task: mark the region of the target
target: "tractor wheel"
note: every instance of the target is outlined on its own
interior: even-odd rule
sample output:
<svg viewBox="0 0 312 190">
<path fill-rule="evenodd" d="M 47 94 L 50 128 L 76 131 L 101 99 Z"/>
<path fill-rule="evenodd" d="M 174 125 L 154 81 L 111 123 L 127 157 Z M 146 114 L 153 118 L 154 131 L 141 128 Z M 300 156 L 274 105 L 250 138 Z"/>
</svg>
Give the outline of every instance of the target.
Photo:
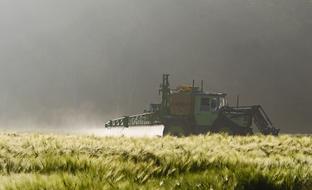
<svg viewBox="0 0 312 190">
<path fill-rule="evenodd" d="M 181 137 L 186 135 L 186 133 L 183 126 L 177 125 L 165 125 L 164 132 L 163 131 L 164 135 L 170 135 L 174 136 Z"/>
<path fill-rule="evenodd" d="M 229 128 L 231 127 L 220 127 L 222 128 L 218 129 L 217 133 L 223 133 L 229 135 L 234 135 L 235 133 Z"/>
</svg>

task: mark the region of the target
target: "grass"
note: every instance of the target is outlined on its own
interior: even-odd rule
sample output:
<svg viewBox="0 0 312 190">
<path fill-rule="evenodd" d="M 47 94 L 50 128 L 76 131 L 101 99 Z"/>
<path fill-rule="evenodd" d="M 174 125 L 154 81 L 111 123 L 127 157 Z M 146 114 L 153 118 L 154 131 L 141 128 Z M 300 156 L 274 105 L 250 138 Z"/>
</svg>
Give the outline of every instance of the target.
<svg viewBox="0 0 312 190">
<path fill-rule="evenodd" d="M 264 136 L 235 137 L 224 135 L 208 135 L 179 138 L 172 137 L 156 138 L 97 137 L 93 136 L 22 134 L 0 134 L 0 189 L 54 189 L 58 190 L 65 189 L 312 189 L 312 137 L 306 136 L 298 136 L 282 135 L 278 137 Z"/>
</svg>

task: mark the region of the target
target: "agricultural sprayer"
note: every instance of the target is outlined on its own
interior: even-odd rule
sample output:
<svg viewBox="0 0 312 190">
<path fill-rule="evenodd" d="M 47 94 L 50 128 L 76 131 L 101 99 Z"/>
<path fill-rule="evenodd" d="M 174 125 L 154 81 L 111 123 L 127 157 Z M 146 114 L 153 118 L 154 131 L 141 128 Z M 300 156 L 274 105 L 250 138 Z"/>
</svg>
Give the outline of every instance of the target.
<svg viewBox="0 0 312 190">
<path fill-rule="evenodd" d="M 269 118 L 260 105 L 244 106 L 229 106 L 227 102 L 225 93 L 215 93 L 205 92 L 203 88 L 203 80 L 201 83 L 201 87 L 195 86 L 194 80 L 192 85 L 188 85 L 180 86 L 175 89 L 170 89 L 168 74 L 163 74 L 162 83 L 160 86 L 159 93 L 161 96 L 161 103 L 157 104 L 151 104 L 149 110 L 145 111 L 141 114 L 126 116 L 108 121 L 105 125 L 105 127 L 121 127 L 144 126 L 164 125 L 164 135 L 168 134 L 180 136 L 183 136 L 195 134 L 203 134 L 209 132 L 217 133 L 222 132 L 234 135 L 246 135 L 254 133 L 252 126 L 256 126 L 261 133 L 265 135 L 278 135 L 280 129 L 274 128 Z"/>
</svg>

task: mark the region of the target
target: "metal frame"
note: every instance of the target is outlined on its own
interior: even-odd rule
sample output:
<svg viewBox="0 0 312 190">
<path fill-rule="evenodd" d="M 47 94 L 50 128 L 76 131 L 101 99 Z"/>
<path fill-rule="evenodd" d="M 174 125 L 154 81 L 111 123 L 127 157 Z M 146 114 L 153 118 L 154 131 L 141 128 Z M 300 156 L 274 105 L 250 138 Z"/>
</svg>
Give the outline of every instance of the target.
<svg viewBox="0 0 312 190">
<path fill-rule="evenodd" d="M 145 114 L 140 114 L 118 118 L 113 120 L 109 120 L 106 124 L 105 122 L 105 127 L 121 127 L 138 126 L 146 125 L 148 126 L 150 125 L 161 124 L 161 122 L 160 120 L 155 113 L 143 113 Z"/>
</svg>

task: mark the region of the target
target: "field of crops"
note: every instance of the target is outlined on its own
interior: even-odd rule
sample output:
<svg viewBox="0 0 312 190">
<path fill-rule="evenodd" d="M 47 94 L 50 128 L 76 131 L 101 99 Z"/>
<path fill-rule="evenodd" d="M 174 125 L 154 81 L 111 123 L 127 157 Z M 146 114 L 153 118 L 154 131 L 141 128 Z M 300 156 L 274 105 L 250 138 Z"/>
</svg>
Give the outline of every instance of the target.
<svg viewBox="0 0 312 190">
<path fill-rule="evenodd" d="M 95 137 L 91 136 L 23 134 L 22 134 L 0 134 L 0 189 L 116 189 L 312 189 L 312 137 L 283 135 L 278 137 L 266 136 L 235 137 L 223 135 L 210 135 L 181 138 L 170 137 L 158 138 Z"/>
</svg>

